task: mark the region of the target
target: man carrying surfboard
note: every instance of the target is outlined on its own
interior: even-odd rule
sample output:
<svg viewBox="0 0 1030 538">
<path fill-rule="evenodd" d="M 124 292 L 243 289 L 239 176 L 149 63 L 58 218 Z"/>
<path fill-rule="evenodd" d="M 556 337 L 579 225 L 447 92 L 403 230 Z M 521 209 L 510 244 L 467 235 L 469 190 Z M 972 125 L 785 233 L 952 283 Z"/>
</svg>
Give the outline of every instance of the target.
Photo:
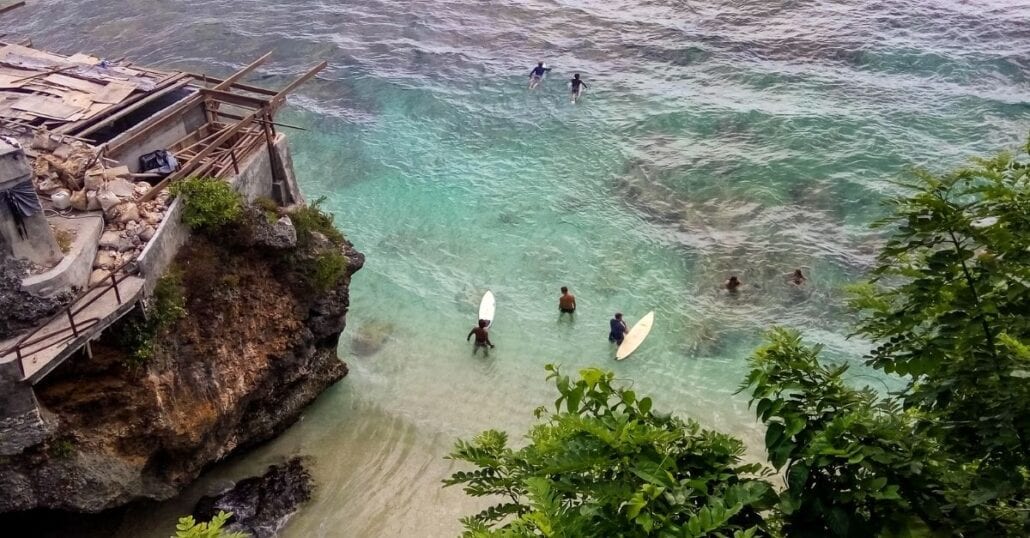
<svg viewBox="0 0 1030 538">
<path fill-rule="evenodd" d="M 552 69 L 545 66 L 543 62 L 538 62 L 538 65 L 531 71 L 529 81 L 529 89 L 531 90 L 536 88 L 542 81 L 545 74 Z"/>
<path fill-rule="evenodd" d="M 494 348 L 495 346 L 490 342 L 487 328 L 489 321 L 480 319 L 476 327 L 473 328 L 467 336 L 466 341 L 469 341 L 474 334 L 476 338 L 473 351 L 474 355 L 480 348 Z"/>
<path fill-rule="evenodd" d="M 610 320 L 610 328 L 609 341 L 614 343 L 617 345 L 621 345 L 629 328 L 623 319 L 622 313 L 616 313 L 614 318 Z"/>
<path fill-rule="evenodd" d="M 587 88 L 587 86 L 582 80 L 579 73 L 575 73 L 573 78 L 570 79 L 571 97 L 571 101 L 574 105 L 582 94 L 582 90 Z"/>
</svg>

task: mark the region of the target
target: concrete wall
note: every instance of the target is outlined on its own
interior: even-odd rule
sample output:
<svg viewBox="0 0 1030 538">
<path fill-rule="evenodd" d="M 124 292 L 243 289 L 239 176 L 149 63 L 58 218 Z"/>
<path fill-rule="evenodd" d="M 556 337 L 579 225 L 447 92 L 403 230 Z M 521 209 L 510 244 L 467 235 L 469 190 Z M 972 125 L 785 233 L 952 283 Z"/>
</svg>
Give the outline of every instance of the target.
<svg viewBox="0 0 1030 538">
<path fill-rule="evenodd" d="M 273 174 L 272 166 L 267 147 L 263 145 L 259 147 L 250 155 L 240 161 L 240 173 L 229 180 L 236 191 L 240 193 L 248 202 L 263 196 L 267 197 L 272 194 Z"/>
<path fill-rule="evenodd" d="M 302 193 L 297 182 L 293 165 L 292 156 L 287 137 L 280 133 L 275 140 L 275 148 L 278 155 L 278 161 L 282 167 L 281 184 L 272 186 L 276 191 L 275 199 L 283 205 L 300 204 L 306 203 Z"/>
<path fill-rule="evenodd" d="M 153 129 L 148 136 L 143 137 L 107 156 L 129 167 L 132 172 L 140 172 L 139 165 L 139 157 L 158 149 L 167 149 L 173 144 L 206 123 L 206 116 L 202 102 L 196 105 L 174 116 L 167 115 L 163 112 L 159 112 L 149 119 L 137 125 L 110 141 L 109 145 L 115 145 L 121 140 L 126 139 L 131 136 L 156 122 L 163 122 L 162 126 Z"/>
<path fill-rule="evenodd" d="M 8 456 L 21 453 L 24 449 L 40 443 L 45 439 L 47 432 L 39 412 L 38 402 L 30 385 L 21 382 L 21 373 L 17 361 L 0 364 L 0 456 Z"/>
<path fill-rule="evenodd" d="M 181 221 L 182 205 L 180 199 L 175 199 L 170 204 L 164 218 L 158 227 L 153 236 L 137 259 L 141 274 L 145 278 L 144 291 L 144 296 L 149 297 L 153 291 L 158 279 L 165 273 L 179 250 L 189 237 L 190 231 L 187 225 Z"/>
</svg>

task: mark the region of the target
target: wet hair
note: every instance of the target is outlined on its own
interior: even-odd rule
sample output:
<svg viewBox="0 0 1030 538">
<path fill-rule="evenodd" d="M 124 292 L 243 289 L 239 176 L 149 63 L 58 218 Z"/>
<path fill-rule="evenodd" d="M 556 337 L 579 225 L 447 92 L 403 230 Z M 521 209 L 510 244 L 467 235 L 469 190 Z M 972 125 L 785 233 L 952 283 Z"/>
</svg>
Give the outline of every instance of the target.
<svg viewBox="0 0 1030 538">
<path fill-rule="evenodd" d="M 739 280 L 737 276 L 735 275 L 731 275 L 728 280 L 731 282 L 739 282 Z"/>
<path fill-rule="evenodd" d="M 561 288 L 561 292 L 564 293 L 568 293 L 568 288 L 566 286 L 562 286 Z"/>
<path fill-rule="evenodd" d="M 580 78 L 580 74 L 579 73 L 575 73 L 574 76 L 575 79 L 579 79 Z"/>
<path fill-rule="evenodd" d="M 545 62 L 540 61 L 542 62 L 538 62 L 538 66 L 542 67 L 544 63 Z"/>
<path fill-rule="evenodd" d="M 488 321 L 483 319 L 479 319 L 478 324 L 480 328 L 484 328 L 488 325 Z"/>
<path fill-rule="evenodd" d="M 615 315 L 615 319 L 622 319 L 623 314 L 621 313 L 616 313 Z"/>
<path fill-rule="evenodd" d="M 796 276 L 803 276 L 802 270 L 799 268 L 800 269 L 795 269 L 794 274 Z"/>
</svg>

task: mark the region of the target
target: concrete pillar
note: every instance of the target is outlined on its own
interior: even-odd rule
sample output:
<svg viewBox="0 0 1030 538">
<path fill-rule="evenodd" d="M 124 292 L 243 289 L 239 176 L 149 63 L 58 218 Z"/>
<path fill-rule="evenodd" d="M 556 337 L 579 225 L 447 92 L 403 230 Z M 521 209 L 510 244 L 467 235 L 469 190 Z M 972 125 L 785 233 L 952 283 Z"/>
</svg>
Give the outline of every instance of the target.
<svg viewBox="0 0 1030 538">
<path fill-rule="evenodd" d="M 52 266 L 60 261 L 63 256 L 53 234 L 45 215 L 40 211 L 30 216 L 21 216 L 25 231 L 19 230 L 15 216 L 6 203 L 0 200 L 0 245 L 16 258 L 21 258 L 42 266 Z M 25 181 L 31 181 L 31 170 L 22 149 L 0 140 L 0 192 L 4 192 Z"/>
<path fill-rule="evenodd" d="M 8 456 L 18 454 L 27 448 L 42 442 L 47 434 L 46 427 L 40 415 L 38 403 L 30 384 L 21 381 L 21 373 L 17 360 L 0 364 L 0 456 Z"/>
</svg>

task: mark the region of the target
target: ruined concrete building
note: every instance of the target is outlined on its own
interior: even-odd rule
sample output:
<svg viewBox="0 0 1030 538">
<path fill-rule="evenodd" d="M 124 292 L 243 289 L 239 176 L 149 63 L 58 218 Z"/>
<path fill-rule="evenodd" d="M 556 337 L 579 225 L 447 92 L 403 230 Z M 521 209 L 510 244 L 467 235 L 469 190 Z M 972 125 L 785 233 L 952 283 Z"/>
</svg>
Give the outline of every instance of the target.
<svg viewBox="0 0 1030 538">
<path fill-rule="evenodd" d="M 277 132 L 275 117 L 287 94 L 326 66 L 323 61 L 277 91 L 240 82 L 270 56 L 265 55 L 224 80 L 183 72 L 162 71 L 82 54 L 65 56 L 11 43 L 0 43 L 0 267 L 0 455 L 15 453 L 38 440 L 43 429 L 31 387 L 72 354 L 88 347 L 91 338 L 143 301 L 190 233 L 179 221 L 180 206 L 164 187 L 186 177 L 213 177 L 229 182 L 246 198 L 268 197 L 285 206 L 301 202 L 285 137 Z"/>
</svg>

